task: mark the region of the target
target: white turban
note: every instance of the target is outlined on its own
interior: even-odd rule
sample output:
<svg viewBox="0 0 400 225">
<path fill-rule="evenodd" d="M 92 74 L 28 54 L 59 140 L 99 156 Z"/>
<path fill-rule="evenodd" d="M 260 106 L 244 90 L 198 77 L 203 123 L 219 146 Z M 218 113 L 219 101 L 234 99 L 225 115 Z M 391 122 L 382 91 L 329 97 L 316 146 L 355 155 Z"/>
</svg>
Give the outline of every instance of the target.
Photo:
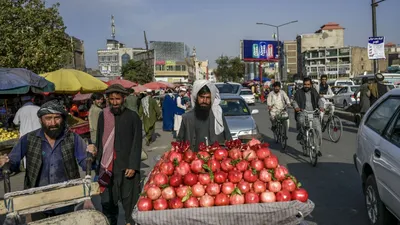
<svg viewBox="0 0 400 225">
<path fill-rule="evenodd" d="M 215 85 L 216 84 L 214 84 L 207 80 L 196 80 L 193 85 L 193 89 L 192 91 L 191 98 L 192 106 L 195 106 L 195 103 L 197 99 L 197 95 L 200 89 L 201 89 L 205 86 L 206 86 L 210 89 L 211 93 L 211 102 L 212 106 L 211 109 L 213 114 L 215 118 L 215 134 L 217 135 L 221 134 L 224 130 L 224 126 L 222 116 L 223 114 L 222 109 L 219 104 L 220 104 L 221 99 L 220 98 L 219 91 Z"/>
</svg>

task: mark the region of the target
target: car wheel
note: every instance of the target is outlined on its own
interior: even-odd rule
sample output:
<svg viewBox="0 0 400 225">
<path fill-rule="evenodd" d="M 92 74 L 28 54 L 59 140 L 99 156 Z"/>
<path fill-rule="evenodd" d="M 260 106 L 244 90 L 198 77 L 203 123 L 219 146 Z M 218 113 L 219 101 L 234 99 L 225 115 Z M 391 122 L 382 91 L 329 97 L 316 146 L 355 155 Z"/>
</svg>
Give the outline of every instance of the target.
<svg viewBox="0 0 400 225">
<path fill-rule="evenodd" d="M 367 178 L 364 189 L 365 200 L 367 211 L 368 218 L 371 225 L 384 225 L 395 224 L 396 221 L 394 217 L 386 208 L 386 207 L 382 201 L 381 201 L 377 187 L 375 178 L 373 174 L 372 174 Z"/>
</svg>

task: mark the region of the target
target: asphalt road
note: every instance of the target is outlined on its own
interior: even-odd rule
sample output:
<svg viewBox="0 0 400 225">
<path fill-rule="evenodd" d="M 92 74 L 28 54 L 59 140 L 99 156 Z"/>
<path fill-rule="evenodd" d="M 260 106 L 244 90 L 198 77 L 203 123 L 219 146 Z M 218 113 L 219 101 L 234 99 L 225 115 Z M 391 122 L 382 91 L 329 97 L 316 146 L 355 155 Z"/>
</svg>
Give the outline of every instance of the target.
<svg viewBox="0 0 400 225">
<path fill-rule="evenodd" d="M 287 153 L 282 153 L 280 144 L 275 144 L 272 131 L 270 129 L 271 125 L 265 105 L 258 104 L 249 108 L 259 109 L 260 113 L 255 115 L 254 118 L 266 142 L 270 143 L 270 147 L 273 153 L 277 155 L 279 160 L 280 164 L 286 165 L 290 173 L 296 177 L 309 192 L 309 197 L 315 204 L 315 208 L 310 217 L 306 218 L 309 224 L 328 225 L 363 225 L 368 224 L 366 211 L 361 186 L 361 181 L 355 169 L 352 156 L 356 150 L 356 137 L 357 129 L 353 123 L 342 119 L 343 127 L 343 133 L 339 143 L 330 142 L 327 131 L 323 134 L 323 140 L 321 149 L 322 155 L 316 167 L 312 167 L 309 162 L 309 158 L 302 155 L 301 145 L 296 140 L 297 133 L 293 110 L 290 110 L 290 126 L 288 136 L 288 140 Z"/>
</svg>

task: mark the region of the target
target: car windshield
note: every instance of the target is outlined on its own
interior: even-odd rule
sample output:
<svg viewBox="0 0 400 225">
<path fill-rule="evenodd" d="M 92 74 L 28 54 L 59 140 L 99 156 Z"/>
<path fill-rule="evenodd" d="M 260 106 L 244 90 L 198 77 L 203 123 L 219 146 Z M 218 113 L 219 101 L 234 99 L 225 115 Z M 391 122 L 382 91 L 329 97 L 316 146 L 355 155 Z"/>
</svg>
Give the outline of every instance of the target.
<svg viewBox="0 0 400 225">
<path fill-rule="evenodd" d="M 359 88 L 359 86 L 352 86 L 354 87 L 350 87 L 351 91 L 352 92 L 356 92 Z"/>
<path fill-rule="evenodd" d="M 337 82 L 336 85 L 339 86 L 344 86 L 353 85 L 353 83 L 351 82 Z"/>
<path fill-rule="evenodd" d="M 243 116 L 250 115 L 249 109 L 248 108 L 243 100 L 239 99 L 223 99 L 222 101 L 221 99 L 220 105 L 223 111 L 224 116 Z"/>
<path fill-rule="evenodd" d="M 248 91 L 241 91 L 240 95 L 253 95 L 253 94 L 250 90 Z"/>
<path fill-rule="evenodd" d="M 216 84 L 216 86 L 218 89 L 220 93 L 225 93 L 236 94 L 238 92 L 240 85 L 234 84 L 225 83 L 223 84 Z"/>
</svg>

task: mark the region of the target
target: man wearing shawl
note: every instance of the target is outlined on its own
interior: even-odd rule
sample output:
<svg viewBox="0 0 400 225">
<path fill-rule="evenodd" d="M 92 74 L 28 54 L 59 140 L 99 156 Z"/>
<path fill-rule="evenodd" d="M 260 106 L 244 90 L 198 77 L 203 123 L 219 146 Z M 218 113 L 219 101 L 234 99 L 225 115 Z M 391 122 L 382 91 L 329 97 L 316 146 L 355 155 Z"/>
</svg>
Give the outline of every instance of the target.
<svg viewBox="0 0 400 225">
<path fill-rule="evenodd" d="M 199 144 L 203 142 L 204 143 L 212 144 L 216 141 L 223 144 L 226 140 L 230 140 L 232 139 L 230 131 L 220 106 L 220 99 L 219 92 L 215 85 L 209 81 L 205 80 L 198 80 L 194 82 L 192 94 L 191 95 L 191 101 L 194 108 L 182 116 L 182 121 L 177 139 L 179 141 L 189 141 L 191 145 L 191 149 L 197 152 Z"/>
<path fill-rule="evenodd" d="M 178 135 L 180 127 L 181 127 L 182 116 L 185 112 L 187 109 L 189 105 L 189 101 L 185 103 L 184 98 L 186 93 L 186 89 L 184 88 L 180 88 L 178 97 L 176 99 L 176 110 L 174 118 L 174 130 L 176 133 L 176 135 Z"/>
<path fill-rule="evenodd" d="M 142 123 L 137 113 L 125 107 L 124 102 L 127 92 L 120 84 L 113 84 L 105 91 L 110 106 L 103 109 L 99 116 L 97 138 L 97 146 L 99 153 L 97 158 L 99 165 L 97 173 L 99 180 L 103 213 L 108 218 L 110 225 L 117 225 L 117 220 L 119 212 L 118 206 L 118 202 L 121 201 L 125 212 L 125 222 L 128 224 L 134 224 L 131 216 L 132 212 L 140 193 L 140 170 L 142 143 Z"/>
<path fill-rule="evenodd" d="M 155 99 L 152 98 L 152 90 L 148 89 L 146 90 L 147 94 L 141 101 L 141 104 L 139 110 L 139 114 L 140 116 L 143 120 L 144 129 L 146 133 L 146 145 L 149 146 L 152 141 L 152 137 L 154 133 L 155 129 L 155 124 L 158 118 L 160 118 L 161 113 L 158 105 Z"/>
<path fill-rule="evenodd" d="M 174 120 L 174 115 L 176 110 L 175 103 L 175 97 L 170 88 L 165 95 L 162 106 L 163 126 L 163 130 L 166 131 L 171 131 L 173 130 Z"/>
<path fill-rule="evenodd" d="M 0 168 L 8 161 L 10 164 L 10 170 L 13 172 L 19 172 L 21 159 L 26 156 L 26 170 L 24 182 L 24 189 L 44 186 L 63 182 L 74 179 L 80 178 L 79 168 L 78 164 L 85 172 L 86 168 L 86 151 L 90 152 L 95 156 L 97 152 L 94 145 L 87 145 L 80 136 L 69 131 L 66 124 L 66 118 L 68 114 L 58 100 L 53 100 L 43 104 L 37 112 L 38 117 L 42 128 L 30 132 L 22 136 L 11 152 L 8 156 L 0 156 Z M 32 214 L 32 220 L 34 221 L 74 211 L 74 206 L 65 207 Z"/>
</svg>

